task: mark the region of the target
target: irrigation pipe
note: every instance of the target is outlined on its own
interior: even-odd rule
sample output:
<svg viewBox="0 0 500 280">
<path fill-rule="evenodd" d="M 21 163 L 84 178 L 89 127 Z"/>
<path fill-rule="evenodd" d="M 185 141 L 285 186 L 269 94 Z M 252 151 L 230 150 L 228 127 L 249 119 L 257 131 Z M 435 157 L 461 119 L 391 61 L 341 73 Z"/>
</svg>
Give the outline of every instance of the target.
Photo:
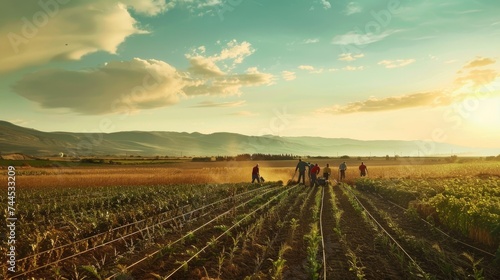
<svg viewBox="0 0 500 280">
<path fill-rule="evenodd" d="M 191 205 L 185 205 L 178 208 L 165 211 L 154 216 L 150 217 L 137 221 L 111 229 L 107 231 L 85 238 L 76 241 L 43 251 L 20 259 L 17 261 L 20 262 L 45 254 L 71 246 L 75 245 L 75 244 L 87 241 L 94 238 L 100 237 L 100 236 L 112 233 L 120 229 L 133 226 L 143 222 L 169 214 L 174 211 L 181 211 L 185 208 L 189 207 Z M 251 194 L 258 191 L 262 191 L 262 189 L 256 189 L 236 195 L 226 198 L 220 200 L 191 211 L 169 219 L 160 223 L 155 224 L 154 226 L 161 225 L 174 219 L 180 218 L 181 216 L 190 215 L 196 212 L 212 206 L 218 204 L 235 197 L 239 197 Z M 149 226 L 143 229 L 148 229 L 153 226 Z"/>
<path fill-rule="evenodd" d="M 231 209 L 221 214 L 195 229 L 191 231 L 187 234 L 181 237 L 173 242 L 169 243 L 168 246 L 174 245 L 184 239 L 188 236 L 198 231 L 224 216 L 230 213 L 235 209 L 240 208 L 244 206 L 253 200 L 254 196 L 253 198 L 246 202 L 237 206 L 233 209 Z M 129 265 L 125 268 L 127 270 L 135 266 L 151 257 L 155 256 L 157 254 L 163 250 L 165 248 L 160 248 L 162 249 L 157 250 L 154 252 L 147 255 L 141 259 Z M 271 192 L 280 187 L 274 187 L 276 188 L 272 188 L 266 192 L 258 195 L 258 196 L 262 196 Z M 107 280 L 111 279 L 115 277 L 120 273 L 116 273 L 106 278 L 106 280 Z"/>
<path fill-rule="evenodd" d="M 123 240 L 128 237 L 136 235 L 145 230 L 162 225 L 173 220 L 184 217 L 186 215 L 190 215 L 195 212 L 200 211 L 206 208 L 222 202 L 229 199 L 233 199 L 233 196 L 229 197 L 202 207 L 191 211 L 186 213 L 181 214 L 177 216 L 153 225 L 151 225 L 139 230 L 101 244 L 69 256 L 63 258 L 58 260 L 35 268 L 31 270 L 26 271 L 16 275 L 11 278 L 12 279 L 22 276 L 52 265 L 75 257 L 91 251 L 104 246 L 114 243 L 118 241 Z M 56 249 L 52 249 L 30 256 L 23 259 L 24 260 L 28 258 L 34 258 L 34 257 L 47 252 L 57 250 Z M 64 245 L 58 248 L 69 246 L 87 240 L 90 238 L 86 238 L 86 239 Z M 262 194 L 267 194 L 281 187 L 273 187 Z M 244 194 L 248 194 L 258 190 L 262 191 L 262 189 L 258 189 L 237 195 L 241 196 Z M 141 221 L 139 221 L 131 224 L 119 227 L 122 228 L 126 226 L 130 226 L 136 224 Z M 101 235 L 100 233 L 99 235 L 93 236 L 95 237 Z M 108 232 L 104 233 L 101 234 L 108 234 Z"/>
<path fill-rule="evenodd" d="M 385 229 L 372 215 L 365 207 L 360 201 L 354 193 L 350 190 L 344 187 L 341 189 L 346 189 L 355 199 L 368 215 L 394 243 L 414 264 L 423 275 L 426 275 L 425 271 L 421 268 L 418 264 L 395 239 L 396 238 L 393 238 L 391 234 L 386 231 Z"/>
<path fill-rule="evenodd" d="M 295 187 L 285 189 L 280 193 L 271 198 L 271 199 L 264 204 L 262 205 L 258 208 L 251 212 L 234 224 L 224 232 L 214 239 L 214 241 L 216 241 L 225 235 L 230 231 L 237 226 L 243 221 L 268 205 L 277 198 L 284 193 L 292 189 L 297 187 L 299 185 L 293 186 Z M 207 248 L 212 244 L 210 242 L 187 260 L 182 263 L 182 265 L 177 268 L 173 271 L 167 276 L 166 275 L 165 279 L 169 279 L 172 276 L 183 267 L 200 254 Z"/>
<path fill-rule="evenodd" d="M 455 242 L 459 243 L 468 247 L 476 250 L 483 253 L 493 257 L 495 257 L 495 255 L 489 252 L 476 247 L 472 245 L 468 244 L 453 237 L 449 235 L 437 227 L 431 224 L 431 223 L 420 217 L 418 218 L 439 232 Z M 385 200 L 388 202 L 401 209 L 406 211 L 407 209 L 389 200 Z"/>
<path fill-rule="evenodd" d="M 322 191 L 322 198 L 321 202 L 320 219 L 319 221 L 320 225 L 320 232 L 322 239 L 323 259 L 323 279 L 327 279 L 326 257 L 326 253 L 325 246 L 323 230 L 322 220 L 324 204 L 324 190 L 325 188 L 323 186 Z"/>
</svg>

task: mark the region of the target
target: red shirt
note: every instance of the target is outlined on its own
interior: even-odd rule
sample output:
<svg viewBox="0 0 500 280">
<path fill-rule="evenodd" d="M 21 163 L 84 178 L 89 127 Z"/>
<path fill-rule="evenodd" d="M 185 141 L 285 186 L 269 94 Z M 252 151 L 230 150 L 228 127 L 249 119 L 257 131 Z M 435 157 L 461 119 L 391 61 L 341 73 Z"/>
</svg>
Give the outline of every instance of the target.
<svg viewBox="0 0 500 280">
<path fill-rule="evenodd" d="M 318 166 L 314 166 L 311 170 L 311 174 L 318 174 L 320 171 L 320 167 Z"/>
<path fill-rule="evenodd" d="M 366 165 L 362 164 L 359 166 L 359 170 L 361 171 L 365 171 L 367 169 Z"/>
<path fill-rule="evenodd" d="M 259 173 L 259 167 L 255 166 L 252 171 L 252 175 L 258 175 Z"/>
</svg>

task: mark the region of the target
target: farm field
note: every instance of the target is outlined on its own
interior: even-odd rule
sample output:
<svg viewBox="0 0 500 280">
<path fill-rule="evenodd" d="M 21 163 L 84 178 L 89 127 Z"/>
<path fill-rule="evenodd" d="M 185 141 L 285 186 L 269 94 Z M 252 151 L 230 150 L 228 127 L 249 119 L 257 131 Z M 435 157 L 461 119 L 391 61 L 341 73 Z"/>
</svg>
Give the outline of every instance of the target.
<svg viewBox="0 0 500 280">
<path fill-rule="evenodd" d="M 432 159 L 407 161 L 363 160 L 368 166 L 368 178 L 360 179 L 357 170 L 360 160 L 347 160 L 348 168 L 345 182 L 324 187 L 310 187 L 288 182 L 294 175 L 296 161 L 260 161 L 261 175 L 267 179 L 264 184 L 249 184 L 252 162 L 179 163 L 156 165 L 111 166 L 107 165 L 40 168 L 15 166 L 17 215 L 16 273 L 9 272 L 2 261 L 2 278 L 27 279 L 405 279 L 497 279 L 500 274 L 500 163 L 480 161 L 449 163 Z M 329 162 L 335 177 L 340 159 L 312 159 L 322 167 Z M 7 256 L 7 240 L 2 238 L 1 255 Z M 7 182 L 7 169 L 3 169 L 0 180 Z M 1 236 L 7 236 L 6 228 L 2 228 Z M 0 195 L 3 201 L 7 201 L 5 192 Z M 1 211 L 5 221 L 7 212 Z"/>
</svg>

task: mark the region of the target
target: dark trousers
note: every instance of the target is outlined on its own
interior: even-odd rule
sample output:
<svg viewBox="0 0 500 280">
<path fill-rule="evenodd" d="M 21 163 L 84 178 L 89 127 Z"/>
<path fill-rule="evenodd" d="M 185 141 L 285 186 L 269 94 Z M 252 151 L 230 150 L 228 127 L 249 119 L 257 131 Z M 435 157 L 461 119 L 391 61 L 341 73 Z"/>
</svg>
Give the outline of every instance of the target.
<svg viewBox="0 0 500 280">
<path fill-rule="evenodd" d="M 316 185 L 316 181 L 317 175 L 316 173 L 312 173 L 311 176 L 310 183 L 311 187 L 314 187 Z"/>
<path fill-rule="evenodd" d="M 298 182 L 299 184 L 302 177 L 302 182 L 305 186 L 305 169 L 304 171 L 300 171 L 299 169 L 299 173 Z"/>
<path fill-rule="evenodd" d="M 260 182 L 260 176 L 257 174 L 252 174 L 252 182 L 253 184 L 256 179 L 259 184 Z"/>
<path fill-rule="evenodd" d="M 346 179 L 345 178 L 345 170 L 340 170 L 340 180 Z"/>
</svg>

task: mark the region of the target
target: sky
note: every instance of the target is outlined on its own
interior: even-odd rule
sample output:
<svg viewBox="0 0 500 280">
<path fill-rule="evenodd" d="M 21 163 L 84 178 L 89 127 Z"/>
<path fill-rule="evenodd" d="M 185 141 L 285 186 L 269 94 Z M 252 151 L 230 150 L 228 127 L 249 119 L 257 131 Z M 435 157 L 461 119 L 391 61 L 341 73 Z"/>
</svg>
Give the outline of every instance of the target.
<svg viewBox="0 0 500 280">
<path fill-rule="evenodd" d="M 101 132 L 131 131 L 230 132 L 251 135 L 307 136 L 369 140 L 415 140 L 500 149 L 500 3 L 496 0 L 362 0 L 356 1 L 328 0 L 70 0 L 8 1 L 0 1 L 0 119 L 42 131 Z"/>
</svg>

